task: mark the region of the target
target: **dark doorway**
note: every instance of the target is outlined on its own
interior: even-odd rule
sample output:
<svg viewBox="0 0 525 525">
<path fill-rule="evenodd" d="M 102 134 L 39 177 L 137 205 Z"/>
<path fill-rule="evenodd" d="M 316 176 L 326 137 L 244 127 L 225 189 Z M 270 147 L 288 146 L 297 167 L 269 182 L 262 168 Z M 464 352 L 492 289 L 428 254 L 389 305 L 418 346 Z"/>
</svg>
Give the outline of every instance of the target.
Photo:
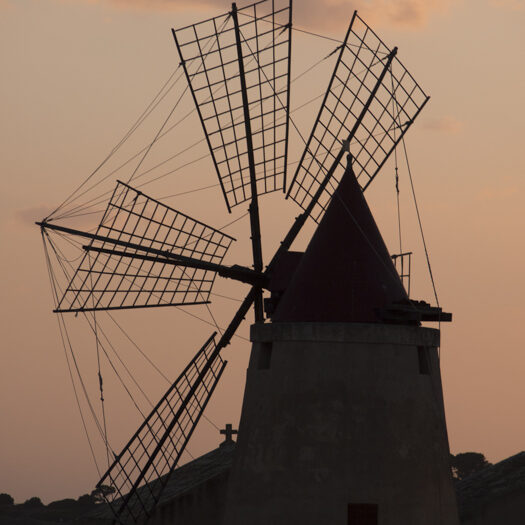
<svg viewBox="0 0 525 525">
<path fill-rule="evenodd" d="M 378 504 L 348 504 L 348 525 L 378 525 Z"/>
</svg>

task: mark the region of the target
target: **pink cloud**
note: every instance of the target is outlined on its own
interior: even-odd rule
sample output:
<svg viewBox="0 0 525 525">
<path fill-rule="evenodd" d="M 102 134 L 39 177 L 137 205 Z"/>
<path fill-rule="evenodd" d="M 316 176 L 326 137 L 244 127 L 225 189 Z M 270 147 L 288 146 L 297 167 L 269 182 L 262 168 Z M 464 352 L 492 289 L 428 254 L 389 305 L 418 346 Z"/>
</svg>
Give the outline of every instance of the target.
<svg viewBox="0 0 525 525">
<path fill-rule="evenodd" d="M 460 132 L 463 128 L 463 123 L 452 116 L 444 115 L 444 116 L 429 118 L 424 119 L 422 124 L 424 128 L 433 131 L 450 134 L 455 134 Z"/>
<path fill-rule="evenodd" d="M 463 0 L 310 0 L 301 0 L 294 3 L 294 13 L 295 23 L 299 26 L 317 30 L 344 30 L 356 8 L 366 21 L 377 26 L 395 26 L 409 28 L 419 28 L 426 24 L 430 16 L 436 13 L 443 13 Z M 225 0 L 81 0 L 97 3 L 108 3 L 119 8 L 132 9 L 163 10 L 179 11 L 217 9 L 226 12 L 231 8 L 231 1 Z M 492 0 L 498 2 L 520 2 L 523 0 Z M 240 7 L 250 2 L 239 2 Z"/>
<path fill-rule="evenodd" d="M 313 0 L 303 0 L 296 8 L 296 19 L 298 24 L 314 28 L 329 30 L 346 28 L 353 11 L 357 10 L 362 18 L 368 23 L 378 26 L 393 26 L 409 28 L 418 28 L 424 26 L 432 14 L 445 12 L 461 0 L 354 0 L 350 2 L 346 0 L 327 0 L 320 2 Z"/>
</svg>

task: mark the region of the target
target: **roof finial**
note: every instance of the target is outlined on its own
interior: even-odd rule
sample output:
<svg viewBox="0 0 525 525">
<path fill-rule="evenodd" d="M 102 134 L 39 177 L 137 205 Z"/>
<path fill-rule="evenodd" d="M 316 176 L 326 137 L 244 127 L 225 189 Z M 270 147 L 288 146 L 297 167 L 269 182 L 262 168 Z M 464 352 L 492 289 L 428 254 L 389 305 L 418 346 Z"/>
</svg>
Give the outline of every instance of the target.
<svg viewBox="0 0 525 525">
<path fill-rule="evenodd" d="M 238 434 L 238 431 L 233 429 L 232 424 L 227 423 L 229 424 L 226 424 L 225 429 L 220 430 L 220 434 L 225 435 L 225 439 L 223 443 L 221 445 L 228 443 L 234 443 L 234 441 L 231 436 Z"/>
</svg>

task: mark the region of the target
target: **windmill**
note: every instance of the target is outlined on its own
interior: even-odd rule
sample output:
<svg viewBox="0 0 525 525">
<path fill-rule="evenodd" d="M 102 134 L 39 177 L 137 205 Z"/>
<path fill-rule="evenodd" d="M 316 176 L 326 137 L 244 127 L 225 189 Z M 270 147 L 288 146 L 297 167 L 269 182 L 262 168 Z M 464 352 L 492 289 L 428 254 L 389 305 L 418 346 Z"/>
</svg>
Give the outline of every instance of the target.
<svg viewBox="0 0 525 525">
<path fill-rule="evenodd" d="M 45 237 L 49 230 L 86 239 L 83 256 L 67 286 L 57 297 L 55 310 L 58 314 L 207 303 L 217 275 L 251 285 L 249 291 L 222 336 L 210 335 L 103 475 L 98 485 L 113 488 L 106 496 L 118 523 L 142 523 L 151 516 L 227 365 L 220 355 L 252 307 L 256 330 L 264 330 L 266 320 L 291 322 L 289 292 L 301 267 L 301 255 L 289 250 L 309 217 L 326 230 L 329 209 L 352 193 L 354 199 L 368 188 L 429 99 L 397 57 L 397 48 L 389 49 L 355 11 L 338 51 L 336 63 L 313 127 L 289 186 L 287 182 L 292 30 L 292 1 L 261 1 L 239 9 L 234 3 L 228 13 L 173 31 L 173 35 L 228 210 L 248 204 L 253 267 L 223 264 L 233 238 L 160 202 L 127 183 L 118 181 L 96 232 L 82 231 L 58 224 L 48 218 L 38 223 Z M 448 321 L 451 317 L 440 309 L 408 298 L 389 258 L 385 261 L 380 240 L 371 241 L 358 225 L 357 233 L 362 233 L 396 288 L 382 310 L 374 313 L 376 322 L 416 326 L 422 321 Z M 274 255 L 265 263 L 263 259 L 258 199 L 266 193 L 282 191 L 302 208 Z M 353 188 L 348 189 L 348 180 L 356 180 Z M 263 290 L 272 293 L 263 302 Z M 342 210 L 352 217 L 353 210 Z"/>
</svg>

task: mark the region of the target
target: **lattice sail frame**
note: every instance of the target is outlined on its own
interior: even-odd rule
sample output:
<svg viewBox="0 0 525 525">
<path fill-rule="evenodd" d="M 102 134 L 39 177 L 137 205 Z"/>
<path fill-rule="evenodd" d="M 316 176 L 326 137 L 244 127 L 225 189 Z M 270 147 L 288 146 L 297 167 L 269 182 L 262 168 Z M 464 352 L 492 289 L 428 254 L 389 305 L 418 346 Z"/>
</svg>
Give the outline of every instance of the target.
<svg viewBox="0 0 525 525">
<path fill-rule="evenodd" d="M 98 483 L 96 487 L 109 486 L 114 490 L 110 493 L 104 492 L 106 500 L 120 524 L 143 524 L 152 514 L 170 477 L 206 406 L 227 364 L 220 356 L 215 343 L 214 333 L 201 348 L 149 415 Z"/>
<path fill-rule="evenodd" d="M 324 100 L 287 194 L 305 210 L 331 167 L 378 81 L 389 56 L 392 52 L 363 20 L 355 12 L 340 51 Z M 353 167 L 363 192 L 368 187 L 429 99 L 422 89 L 399 60 L 395 56 L 349 146 L 354 160 Z M 311 215 L 316 222 L 320 220 L 345 169 L 346 160 L 343 156 Z"/>
<path fill-rule="evenodd" d="M 232 14 L 228 13 L 172 32 L 174 36 L 218 176 L 228 209 L 251 199 L 248 146 L 235 27 Z M 285 189 L 286 181 L 288 149 L 290 87 L 291 23 L 292 10 L 290 0 L 264 0 L 237 10 L 247 92 L 248 104 L 258 195 Z"/>
<path fill-rule="evenodd" d="M 90 251 L 86 252 L 65 291 L 55 311 L 62 312 L 123 309 L 207 303 L 217 273 L 200 269 L 176 266 L 161 257 L 153 257 L 149 260 L 133 260 L 132 255 L 144 255 L 147 251 L 119 244 L 126 243 L 146 249 L 151 248 L 199 260 L 220 264 L 234 238 L 169 207 L 122 182 L 118 182 L 95 235 L 110 239 L 109 241 L 91 240 L 89 248 L 120 251 L 121 255 Z"/>
</svg>

